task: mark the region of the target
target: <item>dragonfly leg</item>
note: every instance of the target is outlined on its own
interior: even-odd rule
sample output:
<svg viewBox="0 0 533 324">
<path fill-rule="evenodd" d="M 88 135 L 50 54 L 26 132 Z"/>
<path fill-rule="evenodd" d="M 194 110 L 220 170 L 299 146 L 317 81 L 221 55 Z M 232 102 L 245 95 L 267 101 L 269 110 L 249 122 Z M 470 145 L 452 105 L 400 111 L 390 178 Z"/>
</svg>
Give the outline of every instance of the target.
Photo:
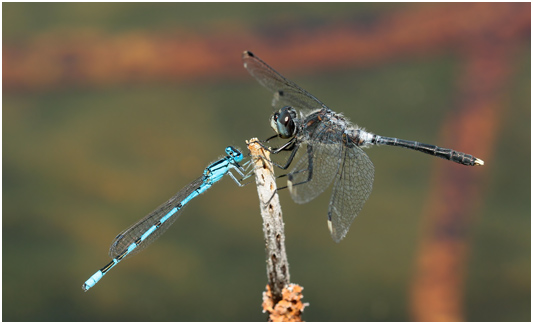
<svg viewBox="0 0 533 324">
<path fill-rule="evenodd" d="M 286 176 L 288 177 L 287 186 L 291 190 L 290 188 L 295 186 L 304 184 L 311 181 L 313 176 L 313 148 L 311 145 L 307 145 L 307 152 L 306 152 L 308 160 L 308 164 L 306 169 L 299 170 L 293 171 L 287 174 Z M 307 172 L 307 179 L 304 180 L 297 183 L 293 183 L 294 177 L 297 173 Z"/>
</svg>

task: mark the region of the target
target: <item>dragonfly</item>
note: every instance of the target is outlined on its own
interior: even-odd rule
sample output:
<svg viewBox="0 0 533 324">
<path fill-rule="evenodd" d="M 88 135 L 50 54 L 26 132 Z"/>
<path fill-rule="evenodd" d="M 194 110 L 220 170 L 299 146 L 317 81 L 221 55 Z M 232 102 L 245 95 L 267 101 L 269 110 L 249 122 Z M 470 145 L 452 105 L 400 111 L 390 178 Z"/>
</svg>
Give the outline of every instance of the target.
<svg viewBox="0 0 533 324">
<path fill-rule="evenodd" d="M 244 67 L 259 83 L 273 93 L 272 105 L 275 111 L 270 118 L 270 125 L 276 134 L 265 140 L 265 142 L 278 137 L 287 141 L 278 148 L 271 149 L 271 153 L 290 152 L 285 164 L 276 164 L 283 169 L 288 169 L 300 148 L 305 146 L 305 151 L 287 174 L 287 186 L 279 189 L 288 188 L 292 199 L 297 203 L 304 204 L 314 199 L 333 183 L 333 189 L 328 208 L 327 221 L 329 231 L 334 241 L 338 243 L 345 237 L 356 216 L 360 213 L 372 190 L 374 178 L 374 166 L 368 156 L 362 149 L 374 145 L 385 145 L 401 147 L 432 155 L 467 166 L 482 166 L 484 161 L 471 155 L 434 145 L 373 134 L 353 124 L 342 115 L 333 111 L 314 96 L 293 82 L 284 77 L 250 51 L 245 51 L 242 55 Z"/>
<path fill-rule="evenodd" d="M 167 230 L 177 219 L 187 203 L 207 190 L 215 183 L 222 179 L 224 175 L 228 174 L 239 186 L 243 186 L 242 180 L 246 179 L 249 175 L 245 175 L 247 162 L 242 167 L 239 163 L 243 161 L 243 154 L 237 149 L 229 145 L 225 150 L 226 155 L 218 160 L 212 163 L 204 169 L 203 175 L 192 182 L 179 191 L 175 195 L 152 212 L 116 236 L 110 247 L 109 254 L 112 259 L 109 263 L 92 275 L 82 286 L 83 291 L 87 291 L 91 288 L 111 269 L 124 259 L 141 251 L 147 247 Z M 231 171 L 233 170 L 242 178 L 238 179 Z"/>
</svg>

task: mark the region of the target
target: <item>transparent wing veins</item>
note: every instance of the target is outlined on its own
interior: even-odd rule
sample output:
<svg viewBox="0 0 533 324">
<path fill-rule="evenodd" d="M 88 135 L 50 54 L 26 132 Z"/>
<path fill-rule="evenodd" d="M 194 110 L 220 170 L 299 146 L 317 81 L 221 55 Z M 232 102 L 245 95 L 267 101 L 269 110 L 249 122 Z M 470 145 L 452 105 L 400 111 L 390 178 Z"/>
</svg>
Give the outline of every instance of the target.
<svg viewBox="0 0 533 324">
<path fill-rule="evenodd" d="M 306 91 L 293 82 L 284 77 L 263 61 L 250 52 L 243 52 L 243 58 L 244 66 L 248 71 L 259 83 L 272 92 L 274 96 L 272 104 L 275 109 L 278 109 L 284 106 L 291 106 L 297 109 L 304 110 L 312 110 L 320 108 L 326 108 L 328 107 L 311 94 Z"/>
</svg>

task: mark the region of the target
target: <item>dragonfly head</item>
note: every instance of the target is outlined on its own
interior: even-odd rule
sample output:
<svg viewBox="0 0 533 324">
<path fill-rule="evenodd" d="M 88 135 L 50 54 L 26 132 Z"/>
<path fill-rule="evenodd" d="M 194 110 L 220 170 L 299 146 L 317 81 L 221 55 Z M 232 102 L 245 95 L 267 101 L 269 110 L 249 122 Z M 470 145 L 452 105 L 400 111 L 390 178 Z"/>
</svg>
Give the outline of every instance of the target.
<svg viewBox="0 0 533 324">
<path fill-rule="evenodd" d="M 270 124 L 273 129 L 278 135 L 279 137 L 284 138 L 290 138 L 296 135 L 295 118 L 296 120 L 297 116 L 295 109 L 289 106 L 285 106 L 271 116 Z"/>
</svg>

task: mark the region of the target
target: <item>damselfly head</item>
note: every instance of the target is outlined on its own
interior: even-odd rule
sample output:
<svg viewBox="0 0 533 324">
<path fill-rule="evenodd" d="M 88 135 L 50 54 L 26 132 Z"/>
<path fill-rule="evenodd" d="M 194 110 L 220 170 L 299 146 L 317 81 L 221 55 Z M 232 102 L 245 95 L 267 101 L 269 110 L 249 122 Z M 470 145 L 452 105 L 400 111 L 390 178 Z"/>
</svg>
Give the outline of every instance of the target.
<svg viewBox="0 0 533 324">
<path fill-rule="evenodd" d="M 237 162 L 239 162 L 243 160 L 243 154 L 238 150 L 232 146 L 228 146 L 225 150 L 226 154 L 231 157 Z"/>
</svg>

